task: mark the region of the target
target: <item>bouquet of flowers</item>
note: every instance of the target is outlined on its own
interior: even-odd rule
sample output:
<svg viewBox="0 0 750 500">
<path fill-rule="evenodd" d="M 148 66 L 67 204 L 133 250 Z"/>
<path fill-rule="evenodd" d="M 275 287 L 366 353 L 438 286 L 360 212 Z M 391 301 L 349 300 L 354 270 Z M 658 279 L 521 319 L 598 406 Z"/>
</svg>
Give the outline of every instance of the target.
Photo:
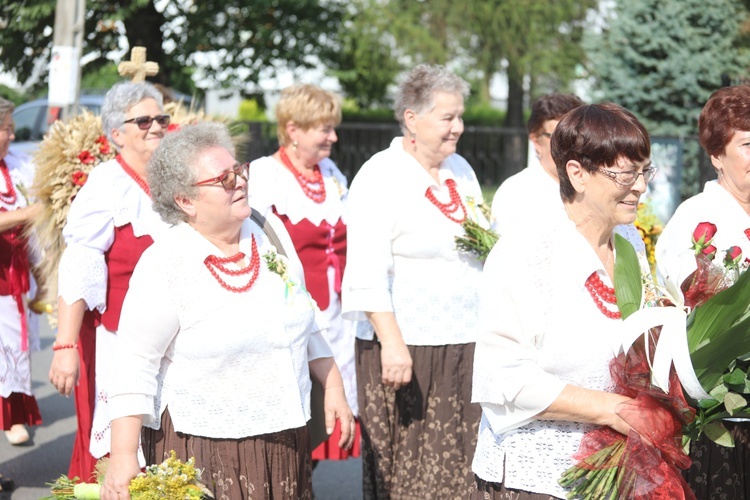
<svg viewBox="0 0 750 500">
<path fill-rule="evenodd" d="M 187 463 L 182 462 L 176 458 L 175 452 L 171 451 L 170 456 L 160 464 L 149 466 L 131 481 L 129 488 L 130 497 L 134 500 L 155 500 L 159 499 L 182 500 L 213 498 L 212 494 L 204 485 L 199 482 L 201 471 L 195 468 L 194 458 L 189 459 Z M 108 459 L 104 458 L 97 463 L 96 472 L 97 483 L 77 483 L 77 477 L 71 479 L 63 475 L 53 483 L 47 483 L 51 488 L 51 495 L 42 500 L 98 500 L 100 496 L 101 482 L 104 478 L 108 464 Z"/>
<path fill-rule="evenodd" d="M 725 417 L 748 417 L 750 345 L 750 274 L 737 246 L 720 253 L 712 244 L 717 227 L 710 223 L 700 223 L 693 234 L 693 248 L 698 269 L 682 283 L 683 301 L 678 291 L 665 289 L 654 304 L 662 307 L 643 308 L 643 283 L 632 270 L 638 267 L 637 256 L 616 237 L 615 291 L 626 334 L 631 336 L 623 343 L 624 351 L 614 359 L 610 368 L 617 392 L 635 398 L 619 414 L 637 431 L 626 437 L 606 429 L 598 429 L 585 435 L 577 457 L 580 462 L 564 473 L 560 483 L 571 489 L 569 498 L 695 498 L 675 469 L 688 467 L 691 460 L 678 448 L 702 433 L 719 444 L 733 446 L 732 437 L 720 422 Z M 650 409 L 648 422 L 641 422 L 639 408 Z M 691 398 L 691 405 L 683 398 L 681 384 Z"/>
<path fill-rule="evenodd" d="M 466 219 L 462 224 L 465 233 L 464 236 L 455 236 L 456 246 L 459 251 L 474 253 L 480 261 L 484 262 L 492 249 L 499 238 L 497 234 L 490 227 L 491 216 L 489 207 L 483 203 L 477 204 L 472 197 L 467 197 L 467 202 L 468 210 Z"/>
</svg>

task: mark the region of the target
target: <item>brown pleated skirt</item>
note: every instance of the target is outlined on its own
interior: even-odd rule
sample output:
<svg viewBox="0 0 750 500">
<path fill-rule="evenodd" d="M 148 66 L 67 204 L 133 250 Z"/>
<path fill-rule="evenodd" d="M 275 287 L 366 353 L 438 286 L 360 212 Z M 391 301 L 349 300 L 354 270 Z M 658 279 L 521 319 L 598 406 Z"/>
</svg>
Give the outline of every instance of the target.
<svg viewBox="0 0 750 500">
<path fill-rule="evenodd" d="M 471 496 L 471 500 L 557 500 L 557 497 L 544 494 L 534 493 L 510 488 L 506 488 L 504 484 L 484 481 L 475 475 L 475 488 Z"/>
<path fill-rule="evenodd" d="M 750 422 L 736 422 L 724 421 L 723 423 L 735 439 L 735 448 L 729 448 L 721 446 L 713 442 L 704 435 L 691 445 L 690 456 L 693 461 L 692 465 L 685 473 L 685 478 L 699 500 L 750 500 Z"/>
<path fill-rule="evenodd" d="M 412 382 L 397 391 L 383 384 L 381 376 L 380 343 L 356 339 L 356 358 L 360 420 L 362 428 L 363 491 L 365 499 L 439 499 L 468 498 L 474 488 L 474 478 L 471 465 L 476 445 L 481 408 L 471 402 L 471 387 L 474 351 L 474 344 L 435 346 L 408 346 L 413 362 Z"/>
<path fill-rule="evenodd" d="M 185 461 L 195 456 L 196 467 L 204 470 L 200 479 L 218 500 L 281 499 L 312 499 L 312 470 L 310 442 L 306 426 L 288 430 L 240 439 L 214 439 L 189 435 L 175 431 L 167 409 L 162 415 L 160 431 L 144 427 L 142 438 L 145 459 L 148 464 L 161 463 L 173 449 L 179 459 Z"/>
</svg>

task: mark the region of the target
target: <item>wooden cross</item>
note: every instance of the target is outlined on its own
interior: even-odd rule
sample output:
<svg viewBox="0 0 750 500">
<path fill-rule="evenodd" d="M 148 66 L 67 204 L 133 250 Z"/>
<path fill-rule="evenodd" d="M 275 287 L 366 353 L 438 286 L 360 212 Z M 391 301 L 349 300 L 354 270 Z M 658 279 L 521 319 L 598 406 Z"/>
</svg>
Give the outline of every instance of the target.
<svg viewBox="0 0 750 500">
<path fill-rule="evenodd" d="M 152 76 L 157 74 L 159 70 L 158 64 L 154 62 L 146 61 L 146 48 L 137 46 L 131 50 L 131 60 L 121 62 L 118 66 L 118 73 L 122 76 L 130 76 L 132 82 L 140 82 L 145 81 L 146 76 Z"/>
</svg>

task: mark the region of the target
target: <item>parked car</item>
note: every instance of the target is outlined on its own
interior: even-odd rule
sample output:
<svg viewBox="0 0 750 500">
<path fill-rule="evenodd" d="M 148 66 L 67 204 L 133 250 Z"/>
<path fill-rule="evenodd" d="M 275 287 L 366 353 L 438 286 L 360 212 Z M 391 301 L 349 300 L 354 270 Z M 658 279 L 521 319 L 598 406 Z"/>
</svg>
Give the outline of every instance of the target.
<svg viewBox="0 0 750 500">
<path fill-rule="evenodd" d="M 39 143 L 49 128 L 50 124 L 60 118 L 61 108 L 48 108 L 48 102 L 46 98 L 28 102 L 17 106 L 13 113 L 13 119 L 15 126 L 15 137 L 14 148 L 31 155 L 36 151 Z M 104 97 L 103 95 L 81 95 L 80 100 L 80 107 L 88 110 L 99 115 Z"/>
</svg>

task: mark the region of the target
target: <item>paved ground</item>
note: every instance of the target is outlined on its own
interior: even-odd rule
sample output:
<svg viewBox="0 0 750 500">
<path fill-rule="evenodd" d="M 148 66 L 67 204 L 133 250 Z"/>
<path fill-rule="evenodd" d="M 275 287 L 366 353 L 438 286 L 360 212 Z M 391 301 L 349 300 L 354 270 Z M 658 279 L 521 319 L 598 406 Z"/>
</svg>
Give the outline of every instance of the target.
<svg viewBox="0 0 750 500">
<path fill-rule="evenodd" d="M 0 500 L 37 500 L 49 494 L 45 483 L 56 478 L 67 471 L 76 425 L 74 401 L 58 395 L 46 378 L 52 355 L 51 347 L 54 336 L 43 319 L 41 344 L 42 350 L 32 355 L 33 388 L 45 423 L 41 427 L 30 429 L 31 443 L 25 446 L 11 446 L 4 437 L 0 434 L 0 474 L 13 478 L 16 484 L 16 490 L 10 494 L 0 492 Z M 361 498 L 361 460 L 349 460 L 344 462 L 323 462 L 316 468 L 313 478 L 313 487 L 316 500 L 352 500 Z"/>
</svg>

